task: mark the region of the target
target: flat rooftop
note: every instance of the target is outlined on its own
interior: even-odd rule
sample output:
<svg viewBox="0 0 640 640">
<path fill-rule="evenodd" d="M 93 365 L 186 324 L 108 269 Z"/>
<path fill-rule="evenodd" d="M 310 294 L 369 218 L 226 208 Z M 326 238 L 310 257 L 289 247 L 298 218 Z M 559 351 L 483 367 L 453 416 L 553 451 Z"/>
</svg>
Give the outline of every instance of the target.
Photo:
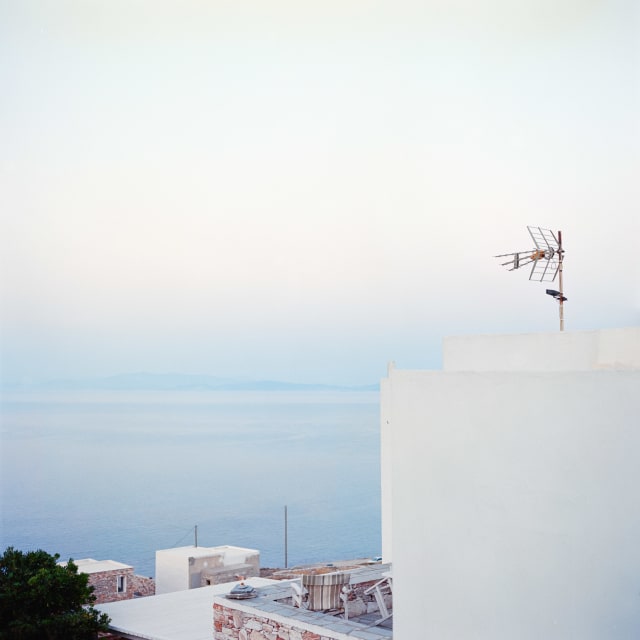
<svg viewBox="0 0 640 640">
<path fill-rule="evenodd" d="M 133 566 L 111 560 L 97 560 L 90 558 L 84 558 L 86 559 L 74 560 L 74 563 L 78 568 L 79 572 L 87 574 L 110 571 L 119 571 L 133 569 Z"/>
<path fill-rule="evenodd" d="M 183 558 L 187 558 L 191 557 L 196 558 L 206 558 L 214 555 L 235 556 L 242 556 L 248 554 L 259 554 L 258 550 L 227 545 L 211 547 L 189 545 L 189 546 L 171 548 L 156 551 L 157 555 L 173 556 Z"/>
<path fill-rule="evenodd" d="M 226 583 L 152 596 L 96 605 L 95 608 L 107 614 L 111 619 L 110 630 L 128 637 L 149 640 L 213 640 L 213 596 L 227 594 L 236 583 Z M 263 588 L 278 581 L 256 577 L 245 579 L 245 582 L 256 588 Z"/>
</svg>

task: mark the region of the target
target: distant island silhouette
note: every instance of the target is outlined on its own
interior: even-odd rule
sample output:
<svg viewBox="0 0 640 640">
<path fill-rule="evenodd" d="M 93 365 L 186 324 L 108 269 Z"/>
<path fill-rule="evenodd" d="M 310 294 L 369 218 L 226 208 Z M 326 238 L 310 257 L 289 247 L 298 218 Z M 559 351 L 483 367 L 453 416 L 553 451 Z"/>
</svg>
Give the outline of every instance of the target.
<svg viewBox="0 0 640 640">
<path fill-rule="evenodd" d="M 272 380 L 253 380 L 226 378 L 200 374 L 157 373 L 138 372 L 133 373 L 73 380 L 66 379 L 38 382 L 12 383 L 3 385 L 4 389 L 25 390 L 121 390 L 140 391 L 168 390 L 256 391 L 379 391 L 379 385 L 375 384 L 348 386 L 313 383 L 300 383 Z"/>
</svg>

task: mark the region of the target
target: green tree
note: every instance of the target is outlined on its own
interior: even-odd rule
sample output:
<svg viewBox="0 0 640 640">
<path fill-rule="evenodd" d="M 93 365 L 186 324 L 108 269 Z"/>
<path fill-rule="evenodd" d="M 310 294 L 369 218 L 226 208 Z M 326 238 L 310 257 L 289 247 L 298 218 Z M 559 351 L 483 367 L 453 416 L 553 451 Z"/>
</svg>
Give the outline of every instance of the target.
<svg viewBox="0 0 640 640">
<path fill-rule="evenodd" d="M 96 638 L 99 631 L 106 631 L 110 620 L 106 614 L 102 614 L 91 606 L 95 601 L 92 586 L 88 585 L 88 574 L 78 573 L 78 569 L 71 559 L 66 565 L 58 565 L 59 554 L 51 555 L 42 550 L 24 553 L 9 546 L 0 559 L 0 640 L 88 640 Z"/>
</svg>

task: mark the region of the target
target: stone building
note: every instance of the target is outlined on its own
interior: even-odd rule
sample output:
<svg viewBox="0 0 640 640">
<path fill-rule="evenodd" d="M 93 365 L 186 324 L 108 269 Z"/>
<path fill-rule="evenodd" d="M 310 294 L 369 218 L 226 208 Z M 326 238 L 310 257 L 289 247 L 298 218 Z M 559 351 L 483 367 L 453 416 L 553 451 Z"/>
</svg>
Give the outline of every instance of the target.
<svg viewBox="0 0 640 640">
<path fill-rule="evenodd" d="M 78 567 L 79 572 L 89 574 L 89 584 L 93 586 L 97 604 L 113 602 L 151 595 L 155 595 L 155 584 L 152 578 L 135 575 L 132 566 L 111 560 L 98 561 L 90 558 L 73 561 Z"/>
</svg>

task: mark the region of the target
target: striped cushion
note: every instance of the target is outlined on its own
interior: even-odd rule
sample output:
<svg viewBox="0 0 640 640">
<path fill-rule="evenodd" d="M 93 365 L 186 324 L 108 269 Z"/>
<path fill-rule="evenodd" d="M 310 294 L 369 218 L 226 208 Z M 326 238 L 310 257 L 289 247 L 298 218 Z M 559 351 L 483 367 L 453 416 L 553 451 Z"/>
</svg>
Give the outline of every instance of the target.
<svg viewBox="0 0 640 640">
<path fill-rule="evenodd" d="M 309 609 L 314 610 L 339 609 L 341 607 L 340 594 L 343 586 L 348 585 L 350 580 L 350 573 L 330 573 L 328 574 L 306 574 L 302 576 L 302 584 L 308 590 L 309 596 Z"/>
</svg>

